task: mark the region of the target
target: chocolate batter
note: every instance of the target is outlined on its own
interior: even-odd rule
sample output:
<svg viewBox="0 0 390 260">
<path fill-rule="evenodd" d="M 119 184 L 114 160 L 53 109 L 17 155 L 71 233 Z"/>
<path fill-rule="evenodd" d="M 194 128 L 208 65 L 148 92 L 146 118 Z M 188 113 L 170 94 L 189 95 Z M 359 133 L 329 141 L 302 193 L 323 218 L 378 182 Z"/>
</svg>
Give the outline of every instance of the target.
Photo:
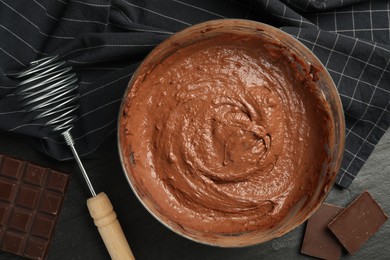
<svg viewBox="0 0 390 260">
<path fill-rule="evenodd" d="M 126 145 L 124 154 L 130 157 L 130 177 L 140 196 L 148 199 L 166 219 L 186 229 L 215 234 L 235 234 L 254 231 L 266 231 L 279 224 L 299 201 L 313 195 L 324 163 L 328 160 L 327 153 L 329 138 L 329 113 L 325 100 L 316 90 L 316 69 L 306 65 L 288 49 L 269 39 L 229 34 L 223 34 L 186 46 L 173 53 L 135 80 L 124 109 L 125 117 L 123 124 L 126 134 L 122 137 Z"/>
</svg>

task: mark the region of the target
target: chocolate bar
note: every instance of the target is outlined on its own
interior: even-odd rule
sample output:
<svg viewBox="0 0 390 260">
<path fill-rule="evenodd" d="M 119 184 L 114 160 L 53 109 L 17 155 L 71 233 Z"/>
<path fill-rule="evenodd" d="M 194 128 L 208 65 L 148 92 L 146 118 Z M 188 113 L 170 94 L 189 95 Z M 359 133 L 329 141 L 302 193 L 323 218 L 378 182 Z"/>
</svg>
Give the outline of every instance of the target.
<svg viewBox="0 0 390 260">
<path fill-rule="evenodd" d="M 0 155 L 0 250 L 33 259 L 44 259 L 46 258 L 57 220 L 62 206 L 69 181 L 69 175 L 47 168 L 42 167 L 23 161 Z"/>
<path fill-rule="evenodd" d="M 305 234 L 301 250 L 301 253 L 323 259 L 340 259 L 342 247 L 336 238 L 328 228 L 329 222 L 333 220 L 343 209 L 342 207 L 324 203 L 309 219 L 307 223 Z"/>
<path fill-rule="evenodd" d="M 350 254 L 355 254 L 366 241 L 386 222 L 388 218 L 381 208 L 368 192 L 365 191 L 336 217 L 333 221 L 328 224 L 329 228 Z"/>
</svg>

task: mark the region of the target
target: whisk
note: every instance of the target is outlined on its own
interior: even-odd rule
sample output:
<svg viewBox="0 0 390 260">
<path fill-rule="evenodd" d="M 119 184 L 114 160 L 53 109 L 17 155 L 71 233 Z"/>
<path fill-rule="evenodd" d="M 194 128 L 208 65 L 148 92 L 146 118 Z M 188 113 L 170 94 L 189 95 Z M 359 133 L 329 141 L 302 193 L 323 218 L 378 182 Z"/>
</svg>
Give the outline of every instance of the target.
<svg viewBox="0 0 390 260">
<path fill-rule="evenodd" d="M 62 135 L 70 148 L 92 195 L 87 201 L 88 209 L 112 259 L 134 259 L 133 255 L 122 230 L 110 200 L 104 192 L 97 194 L 96 193 L 74 146 L 74 141 L 70 132 L 77 117 L 75 111 L 80 107 L 77 103 L 79 96 L 77 92 L 77 77 L 76 73 L 72 72 L 72 67 L 66 65 L 66 61 L 59 61 L 57 56 L 52 56 L 31 62 L 29 67 L 14 77 L 22 81 L 17 85 L 15 93 L 22 107 L 27 113 L 33 114 L 33 121 L 37 120 L 44 121 L 43 127 L 47 127 Z"/>
</svg>

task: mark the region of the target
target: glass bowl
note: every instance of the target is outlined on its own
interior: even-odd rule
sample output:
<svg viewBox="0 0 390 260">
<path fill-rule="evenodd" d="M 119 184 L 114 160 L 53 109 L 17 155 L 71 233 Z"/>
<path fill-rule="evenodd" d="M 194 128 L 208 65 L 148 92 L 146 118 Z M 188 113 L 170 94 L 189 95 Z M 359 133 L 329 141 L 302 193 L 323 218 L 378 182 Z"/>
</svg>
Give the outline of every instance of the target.
<svg viewBox="0 0 390 260">
<path fill-rule="evenodd" d="M 156 47 L 145 59 L 133 76 L 124 95 L 120 110 L 118 122 L 118 142 L 120 158 L 126 178 L 135 194 L 146 209 L 159 221 L 173 231 L 182 236 L 197 242 L 215 246 L 228 247 L 241 247 L 261 243 L 279 237 L 295 228 L 309 218 L 322 203 L 328 194 L 335 181 L 340 165 L 344 148 L 345 126 L 343 111 L 340 99 L 336 88 L 329 74 L 321 63 L 312 52 L 297 40 L 281 30 L 262 23 L 244 20 L 229 19 L 211 21 L 195 25 L 175 34 Z M 316 68 L 317 90 L 324 98 L 329 108 L 330 113 L 329 124 L 330 130 L 329 143 L 327 149 L 329 159 L 325 162 L 319 175 L 315 190 L 312 196 L 303 198 L 291 207 L 287 215 L 276 225 L 266 230 L 260 230 L 248 232 L 230 233 L 212 233 L 192 229 L 183 224 L 177 224 L 172 217 L 168 217 L 162 209 L 156 204 L 154 199 L 145 188 L 142 182 L 135 180 L 131 166 L 134 162 L 134 158 L 129 149 L 129 145 L 126 141 L 126 118 L 131 117 L 128 113 L 127 108 L 134 96 L 131 91 L 134 84 L 138 83 L 145 74 L 160 64 L 163 60 L 177 52 L 182 48 L 226 33 L 241 36 L 255 35 L 287 47 L 291 57 L 298 57 L 305 63 L 298 66 L 308 66 Z"/>
</svg>

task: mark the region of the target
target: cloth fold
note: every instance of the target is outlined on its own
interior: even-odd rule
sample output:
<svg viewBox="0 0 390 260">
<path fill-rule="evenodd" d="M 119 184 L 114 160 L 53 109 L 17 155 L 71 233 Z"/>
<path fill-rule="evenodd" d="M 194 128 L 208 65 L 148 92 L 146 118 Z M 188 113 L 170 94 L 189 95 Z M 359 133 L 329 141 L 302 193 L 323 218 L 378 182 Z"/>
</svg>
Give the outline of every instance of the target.
<svg viewBox="0 0 390 260">
<path fill-rule="evenodd" d="M 344 109 L 347 128 L 345 152 L 337 182 L 341 187 L 348 187 L 390 125 L 389 105 L 390 101 L 390 72 L 388 67 L 390 59 L 390 14 L 388 1 L 331 0 L 327 1 L 313 0 L 256 0 L 235 1 L 221 0 L 172 0 L 168 1 L 146 0 L 35 0 L 31 1 L 15 0 L 0 0 L 0 129 L 30 136 L 37 142 L 36 147 L 58 160 L 71 159 L 71 154 L 61 137 L 45 128 L 38 122 L 28 122 L 26 115 L 19 107 L 13 92 L 18 81 L 13 78 L 14 74 L 23 69 L 32 61 L 45 56 L 58 55 L 72 65 L 79 78 L 80 106 L 78 118 L 72 131 L 79 153 L 85 156 L 91 154 L 103 140 L 116 131 L 118 113 L 122 96 L 132 75 L 142 60 L 155 46 L 174 33 L 194 24 L 213 19 L 236 18 L 260 21 L 280 28 L 298 39 L 317 55 L 329 72 L 338 88 Z"/>
</svg>

